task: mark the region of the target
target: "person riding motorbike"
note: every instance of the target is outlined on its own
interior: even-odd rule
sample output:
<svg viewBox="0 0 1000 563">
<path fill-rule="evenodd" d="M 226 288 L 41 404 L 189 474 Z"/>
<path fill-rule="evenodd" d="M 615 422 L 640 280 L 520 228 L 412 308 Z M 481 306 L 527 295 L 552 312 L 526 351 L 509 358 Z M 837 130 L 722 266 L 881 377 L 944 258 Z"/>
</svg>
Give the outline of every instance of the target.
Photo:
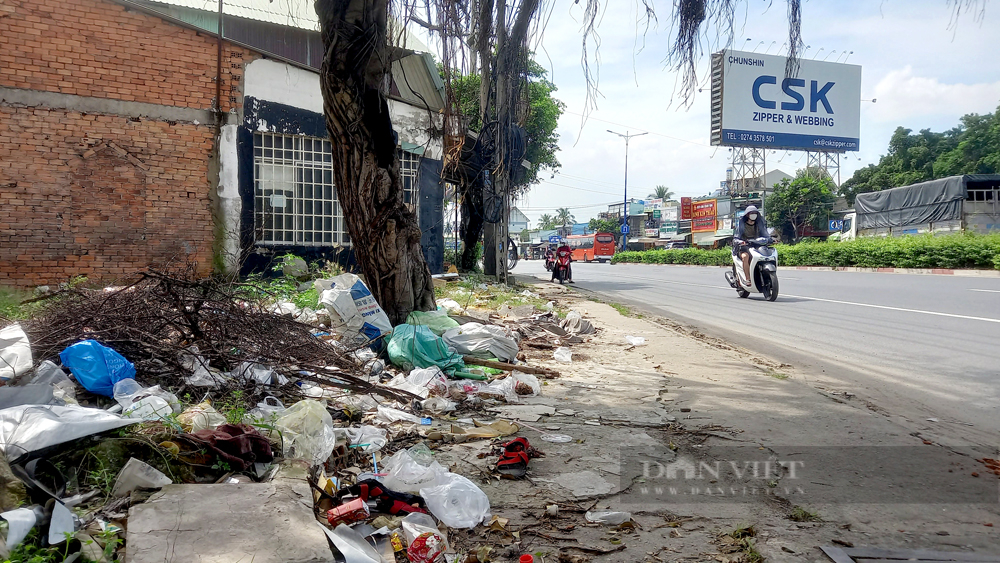
<svg viewBox="0 0 1000 563">
<path fill-rule="evenodd" d="M 567 252 L 570 256 L 570 263 L 566 267 L 566 271 L 563 278 L 570 283 L 575 283 L 572 279 L 572 270 L 571 266 L 572 258 L 571 259 L 572 251 L 567 242 L 563 242 L 557 249 L 555 254 L 556 260 L 561 252 Z M 552 272 L 553 272 L 551 281 L 556 281 L 556 273 L 557 265 L 554 265 Z"/>
<path fill-rule="evenodd" d="M 765 220 L 754 205 L 750 205 L 746 209 L 744 214 L 738 222 L 733 241 L 733 254 L 741 257 L 746 281 L 741 283 L 748 287 L 752 286 L 750 269 L 751 257 L 749 253 L 749 246 L 746 241 L 769 236 Z"/>
<path fill-rule="evenodd" d="M 546 269 L 549 270 L 553 270 L 555 261 L 555 253 L 552 246 L 547 246 L 544 257 Z"/>
</svg>

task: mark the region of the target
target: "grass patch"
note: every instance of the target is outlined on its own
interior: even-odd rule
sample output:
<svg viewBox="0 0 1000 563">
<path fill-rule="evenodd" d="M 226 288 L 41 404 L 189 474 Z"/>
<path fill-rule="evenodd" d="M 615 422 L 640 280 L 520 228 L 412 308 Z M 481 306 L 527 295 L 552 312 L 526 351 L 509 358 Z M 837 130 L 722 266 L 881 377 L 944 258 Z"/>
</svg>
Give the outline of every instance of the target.
<svg viewBox="0 0 1000 563">
<path fill-rule="evenodd" d="M 800 506 L 795 505 L 788 517 L 791 520 L 797 522 L 818 522 L 822 521 L 818 513 L 810 511 Z"/>
<path fill-rule="evenodd" d="M 766 375 L 775 379 L 781 380 L 785 380 L 789 379 L 790 375 L 771 369 L 765 371 Z"/>
<path fill-rule="evenodd" d="M 537 309 L 543 311 L 547 309 L 547 300 L 533 293 L 531 286 L 520 284 L 512 286 L 490 283 L 485 276 L 477 275 L 472 275 L 457 282 L 449 282 L 443 287 L 435 287 L 435 299 L 451 298 L 465 308 L 476 308 L 494 311 L 504 305 L 512 307 L 531 305 Z M 561 316 L 566 316 L 562 311 L 556 311 Z M 531 295 L 525 294 L 526 290 Z"/>
<path fill-rule="evenodd" d="M 763 563 L 765 560 L 757 549 L 754 541 L 757 531 L 753 525 L 739 527 L 726 535 L 730 538 L 727 543 L 731 544 L 737 550 L 743 554 L 742 563 Z"/>
</svg>

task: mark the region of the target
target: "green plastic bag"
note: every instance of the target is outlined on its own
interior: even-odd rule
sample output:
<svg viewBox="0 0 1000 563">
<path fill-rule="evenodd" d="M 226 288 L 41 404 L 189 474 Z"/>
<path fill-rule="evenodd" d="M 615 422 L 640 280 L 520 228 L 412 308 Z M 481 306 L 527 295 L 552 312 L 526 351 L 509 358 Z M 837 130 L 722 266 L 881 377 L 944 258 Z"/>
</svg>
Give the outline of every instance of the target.
<svg viewBox="0 0 1000 563">
<path fill-rule="evenodd" d="M 465 366 L 461 355 L 452 352 L 442 338 L 432 333 L 428 326 L 403 324 L 394 327 L 388 346 L 388 352 L 390 360 L 394 365 L 407 370 L 437 366 L 447 374 L 453 374 L 456 369 L 464 369 Z"/>
<path fill-rule="evenodd" d="M 447 311 L 431 311 L 427 312 L 421 311 L 413 311 L 408 316 L 406 320 L 406 324 L 427 326 L 435 335 L 440 336 L 447 330 L 461 326 L 458 322 L 448 316 Z"/>
</svg>

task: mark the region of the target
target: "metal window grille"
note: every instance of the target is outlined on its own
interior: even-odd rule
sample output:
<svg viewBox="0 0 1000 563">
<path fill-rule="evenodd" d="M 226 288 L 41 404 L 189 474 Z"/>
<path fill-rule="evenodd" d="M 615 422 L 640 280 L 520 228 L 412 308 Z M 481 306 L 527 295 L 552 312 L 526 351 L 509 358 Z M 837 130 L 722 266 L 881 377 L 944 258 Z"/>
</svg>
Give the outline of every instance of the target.
<svg viewBox="0 0 1000 563">
<path fill-rule="evenodd" d="M 398 151 L 400 163 L 400 180 L 402 185 L 404 202 L 414 213 L 418 213 L 419 208 L 418 201 L 418 174 L 420 159 L 419 155 L 400 149 Z"/>
<path fill-rule="evenodd" d="M 255 225 L 255 240 L 257 244 L 279 246 L 333 246 L 350 245 L 332 176 L 331 141 L 317 138 L 269 133 L 254 133 Z"/>
</svg>

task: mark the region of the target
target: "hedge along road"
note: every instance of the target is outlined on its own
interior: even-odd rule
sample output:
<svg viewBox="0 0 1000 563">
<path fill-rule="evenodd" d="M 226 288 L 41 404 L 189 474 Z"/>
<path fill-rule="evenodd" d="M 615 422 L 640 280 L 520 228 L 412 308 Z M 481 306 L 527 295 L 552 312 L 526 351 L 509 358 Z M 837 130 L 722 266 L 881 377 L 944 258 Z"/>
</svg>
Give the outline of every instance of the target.
<svg viewBox="0 0 1000 563">
<path fill-rule="evenodd" d="M 702 332 L 796 367 L 793 376 L 823 390 L 851 392 L 891 415 L 905 417 L 913 429 L 929 439 L 955 444 L 968 443 L 997 446 L 1000 424 L 1000 278 L 865 273 L 779 269 L 780 295 L 776 302 L 766 302 L 759 294 L 741 300 L 725 281 L 723 268 L 626 264 L 587 264 L 573 263 L 576 285 L 612 301 L 699 328 Z M 542 261 L 522 261 L 513 273 L 549 278 Z"/>
</svg>

